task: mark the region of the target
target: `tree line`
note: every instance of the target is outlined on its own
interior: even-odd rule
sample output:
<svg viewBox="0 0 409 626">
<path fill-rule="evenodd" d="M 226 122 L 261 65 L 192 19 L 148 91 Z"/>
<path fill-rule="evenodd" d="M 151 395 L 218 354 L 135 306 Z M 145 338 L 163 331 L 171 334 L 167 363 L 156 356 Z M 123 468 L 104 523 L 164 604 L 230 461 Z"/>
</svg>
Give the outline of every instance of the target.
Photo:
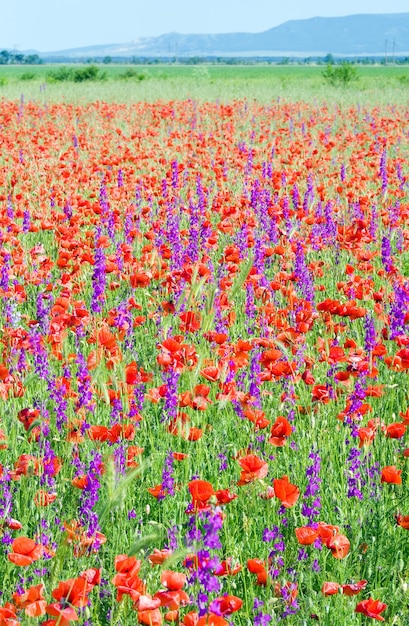
<svg viewBox="0 0 409 626">
<path fill-rule="evenodd" d="M 0 50 L 0 65 L 17 64 L 26 64 L 35 65 L 43 63 L 43 60 L 36 54 L 27 54 L 27 55 L 17 52 L 11 52 L 7 50 Z"/>
</svg>

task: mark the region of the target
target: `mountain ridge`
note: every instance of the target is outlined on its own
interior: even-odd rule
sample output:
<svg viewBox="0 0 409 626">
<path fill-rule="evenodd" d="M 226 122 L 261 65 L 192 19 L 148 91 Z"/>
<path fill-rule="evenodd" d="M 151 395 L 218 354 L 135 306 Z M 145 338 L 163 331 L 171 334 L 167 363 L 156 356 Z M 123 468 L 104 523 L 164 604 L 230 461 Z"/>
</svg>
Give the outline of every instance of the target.
<svg viewBox="0 0 409 626">
<path fill-rule="evenodd" d="M 187 34 L 172 32 L 154 37 L 139 37 L 128 43 L 104 44 L 40 53 L 43 58 L 62 56 L 69 58 L 104 57 L 126 57 L 137 56 L 142 57 L 157 56 L 162 57 L 223 56 L 248 56 L 257 52 L 258 55 L 273 56 L 279 54 L 308 55 L 324 55 L 330 53 L 334 55 L 358 55 L 409 54 L 409 12 L 405 13 L 365 14 L 350 15 L 339 17 L 315 17 L 299 20 L 290 20 L 260 33 Z"/>
</svg>

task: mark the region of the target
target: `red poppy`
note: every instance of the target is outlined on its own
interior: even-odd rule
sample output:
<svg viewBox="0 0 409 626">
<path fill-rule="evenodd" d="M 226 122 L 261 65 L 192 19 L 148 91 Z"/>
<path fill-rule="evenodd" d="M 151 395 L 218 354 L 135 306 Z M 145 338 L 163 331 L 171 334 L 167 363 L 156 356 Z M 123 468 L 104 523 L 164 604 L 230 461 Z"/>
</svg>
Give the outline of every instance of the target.
<svg viewBox="0 0 409 626">
<path fill-rule="evenodd" d="M 358 603 L 355 609 L 355 612 L 364 614 L 366 617 L 370 617 L 376 620 L 381 621 L 385 621 L 384 617 L 380 615 L 387 607 L 387 605 L 378 600 L 376 600 L 369 598 Z"/>
<path fill-rule="evenodd" d="M 150 275 L 146 273 L 141 271 L 142 272 L 136 272 L 130 276 L 130 283 L 133 288 L 143 288 L 147 287 L 150 283 L 151 279 Z"/>
<path fill-rule="evenodd" d="M 64 581 L 60 581 L 57 588 L 52 591 L 52 597 L 63 605 L 67 602 L 76 607 L 82 607 L 87 605 L 88 601 L 87 594 L 89 591 L 89 586 L 86 578 L 79 577 L 74 579 L 69 579 Z M 51 613 L 47 608 L 47 612 L 52 615 L 57 615 L 57 613 Z"/>
<path fill-rule="evenodd" d="M 45 587 L 43 583 L 33 586 L 32 586 L 21 594 L 17 593 L 13 593 L 13 599 L 17 607 L 23 609 L 28 617 L 38 617 L 45 614 L 46 610 L 46 601 L 43 594 L 44 594 Z M 2 623 L 0 617 L 0 624 Z"/>
<path fill-rule="evenodd" d="M 129 595 L 134 602 L 138 601 L 140 596 L 145 594 L 145 585 L 138 575 L 138 567 L 134 566 L 128 571 L 122 571 L 114 576 L 112 583 L 117 589 L 117 600 L 119 603 L 122 599 L 123 595 Z"/>
<path fill-rule="evenodd" d="M 402 470 L 398 470 L 395 466 L 385 466 L 381 472 L 381 483 L 386 483 L 399 485 L 402 484 L 402 480 L 401 476 Z"/>
<path fill-rule="evenodd" d="M 314 385 L 315 383 L 315 379 L 313 375 L 312 374 L 311 370 L 307 369 L 303 372 L 302 377 L 302 379 L 306 385 Z"/>
<path fill-rule="evenodd" d="M 211 603 L 210 607 L 212 611 L 219 615 L 225 616 L 237 611 L 241 608 L 243 603 L 242 599 L 236 596 L 226 594 L 226 595 L 219 597 L 215 598 Z"/>
<path fill-rule="evenodd" d="M 367 585 L 367 581 L 365 580 L 361 580 L 355 583 L 345 584 L 342 585 L 342 593 L 347 596 L 353 596 L 359 594 Z"/>
<path fill-rule="evenodd" d="M 290 424 L 287 419 L 283 416 L 279 416 L 274 423 L 271 430 L 271 436 L 268 441 L 271 444 L 275 446 L 284 446 L 286 442 L 288 437 L 292 434 L 292 428 Z"/>
<path fill-rule="evenodd" d="M 280 500 L 282 505 L 286 508 L 290 508 L 295 505 L 300 495 L 300 491 L 298 487 L 290 482 L 287 476 L 284 476 L 280 479 L 274 479 L 273 484 L 276 497 Z"/>
<path fill-rule="evenodd" d="M 161 603 L 159 599 L 160 598 L 153 598 L 149 595 L 142 595 L 139 597 L 138 604 L 138 610 L 141 611 L 151 611 L 160 607 Z"/>
<path fill-rule="evenodd" d="M 193 611 L 186 614 L 182 622 L 183 626 L 197 626 L 198 621 L 199 617 L 198 613 Z"/>
<path fill-rule="evenodd" d="M 45 507 L 47 506 L 56 500 L 57 496 L 55 493 L 49 493 L 44 490 L 39 489 L 36 493 L 34 497 L 34 502 L 36 506 Z"/>
<path fill-rule="evenodd" d="M 203 508 L 203 504 L 205 507 L 209 500 L 215 493 L 213 487 L 209 482 L 200 479 L 196 479 L 189 482 L 188 486 L 192 499 L 192 503 L 195 510 L 199 508 Z"/>
<path fill-rule="evenodd" d="M 188 441 L 196 441 L 200 439 L 203 435 L 203 429 L 195 427 L 191 427 L 188 425 L 190 420 L 189 416 L 183 412 L 179 412 L 176 418 L 170 421 L 167 428 L 169 432 L 173 435 L 181 438 Z"/>
<path fill-rule="evenodd" d="M 153 552 L 148 558 L 152 565 L 161 564 L 162 564 L 172 555 L 172 551 L 168 549 L 165 549 L 159 550 L 155 547 Z"/>
<path fill-rule="evenodd" d="M 134 574 L 139 572 L 141 565 L 141 560 L 137 559 L 133 556 L 129 556 L 125 554 L 121 554 L 116 556 L 114 562 L 115 570 L 122 574 Z"/>
<path fill-rule="evenodd" d="M 208 366 L 200 370 L 200 374 L 207 380 L 211 382 L 215 382 L 220 379 L 221 372 L 218 366 Z"/>
<path fill-rule="evenodd" d="M 4 521 L 4 523 L 9 529 L 16 530 L 21 530 L 22 528 L 22 523 L 17 520 L 13 518 L 9 518 L 9 519 Z"/>
<path fill-rule="evenodd" d="M 237 483 L 238 486 L 242 486 L 251 482 L 258 479 L 262 479 L 266 477 L 268 472 L 268 464 L 255 455 L 250 454 L 238 460 L 239 465 L 241 466 L 242 470 L 239 481 Z"/>
<path fill-rule="evenodd" d="M 226 489 L 221 489 L 223 490 L 217 490 L 215 493 L 217 499 L 217 503 L 221 505 L 226 504 L 227 504 L 238 497 L 237 494 L 231 493 L 230 490 Z"/>
<path fill-rule="evenodd" d="M 30 430 L 34 422 L 39 418 L 40 414 L 40 410 L 36 409 L 25 408 L 18 412 L 18 419 L 23 425 L 26 431 Z"/>
<path fill-rule="evenodd" d="M 138 622 L 147 626 L 159 626 L 163 623 L 162 616 L 160 611 L 157 607 L 156 609 L 138 611 L 137 616 L 138 614 Z"/>
<path fill-rule="evenodd" d="M 359 447 L 361 448 L 365 445 L 369 445 L 374 439 L 376 435 L 376 428 L 372 428 L 368 426 L 366 427 L 362 427 L 358 429 L 359 443 Z"/>
<path fill-rule="evenodd" d="M 270 365 L 283 357 L 283 353 L 279 350 L 274 348 L 271 348 L 271 349 L 264 351 L 260 359 L 260 361 L 263 367 L 268 368 L 272 366 Z"/>
<path fill-rule="evenodd" d="M 174 572 L 170 570 L 163 570 L 161 574 L 161 584 L 171 591 L 176 591 L 182 589 L 186 582 L 186 574 L 178 572 Z"/>
<path fill-rule="evenodd" d="M 234 576 L 243 569 L 239 563 L 234 563 L 232 557 L 228 557 L 227 559 L 223 560 L 214 572 L 216 576 L 223 576 L 230 575 Z"/>
<path fill-rule="evenodd" d="M 210 387 L 203 384 L 195 385 L 191 402 L 191 407 L 196 410 L 206 410 L 208 405 L 213 403 L 208 397 L 210 392 Z"/>
<path fill-rule="evenodd" d="M 202 429 L 194 427 L 190 427 L 188 431 L 186 439 L 189 441 L 197 441 L 203 436 L 203 432 Z"/>
<path fill-rule="evenodd" d="M 347 537 L 342 534 L 338 533 L 333 536 L 326 542 L 326 546 L 330 549 L 334 557 L 338 559 L 342 559 L 346 557 L 349 552 L 350 548 L 350 543 Z"/>
<path fill-rule="evenodd" d="M 21 566 L 27 566 L 39 559 L 40 559 L 43 554 L 43 546 L 35 543 L 35 541 L 26 537 L 19 537 L 14 540 L 11 545 L 12 552 L 7 555 L 9 560 L 16 565 Z"/>
<path fill-rule="evenodd" d="M 179 611 L 177 610 L 168 610 L 164 615 L 164 620 L 167 622 L 175 623 L 178 622 L 179 618 Z"/>
<path fill-rule="evenodd" d="M 79 574 L 79 578 L 83 578 L 87 581 L 89 589 L 92 589 L 96 585 L 100 585 L 102 572 L 101 568 L 90 568 L 85 570 Z"/>
<path fill-rule="evenodd" d="M 324 582 L 321 589 L 322 594 L 326 596 L 333 595 L 337 594 L 340 590 L 342 586 L 335 582 Z"/>
<path fill-rule="evenodd" d="M 198 357 L 195 348 L 187 344 L 182 344 L 182 336 L 166 338 L 159 346 L 162 350 L 157 357 L 158 364 L 166 370 L 172 369 L 176 371 L 180 372 L 186 368 L 190 368 L 197 364 Z"/>
<path fill-rule="evenodd" d="M 201 319 L 199 314 L 192 311 L 187 311 L 179 314 L 180 324 L 180 328 L 181 332 L 189 332 L 193 333 L 199 330 L 201 325 Z"/>
<path fill-rule="evenodd" d="M 409 425 L 409 407 L 408 407 L 405 412 L 400 412 L 400 414 L 399 414 L 402 419 L 404 424 L 407 425 Z"/>
<path fill-rule="evenodd" d="M 20 626 L 21 622 L 17 618 L 16 612 L 16 608 L 12 603 L 6 602 L 4 606 L 0 606 L 0 626 Z"/>
<path fill-rule="evenodd" d="M 404 423 L 396 422 L 398 423 L 394 423 L 387 425 L 385 433 L 386 437 L 396 439 L 402 438 L 405 434 L 406 430 L 406 426 Z"/>
<path fill-rule="evenodd" d="M 247 562 L 247 567 L 250 572 L 257 575 L 257 584 L 265 586 L 267 584 L 268 574 L 265 562 L 259 559 L 249 559 Z"/>
<path fill-rule="evenodd" d="M 319 536 L 319 528 L 313 528 L 309 526 L 305 526 L 301 527 L 295 529 L 296 536 L 298 541 L 301 545 L 312 545 L 316 541 Z"/>
<path fill-rule="evenodd" d="M 71 622 L 79 619 L 77 614 L 74 609 L 68 607 L 59 613 L 58 619 L 50 619 L 42 622 L 42 626 L 71 626 Z M 52 609 L 50 611 L 46 610 L 47 611 L 49 614 L 56 615 L 56 610 L 53 609 L 54 605 L 47 605 L 46 609 L 49 607 Z"/>
<path fill-rule="evenodd" d="M 188 458 L 189 455 L 185 453 L 177 452 L 172 452 L 172 455 L 173 459 L 178 461 L 182 461 Z"/>
<path fill-rule="evenodd" d="M 84 474 L 76 477 L 72 479 L 71 484 L 75 487 L 82 490 L 88 485 L 88 476 Z"/>
<path fill-rule="evenodd" d="M 127 423 L 124 421 L 113 426 L 107 431 L 107 440 L 113 443 L 118 443 L 121 439 L 129 441 L 133 440 L 135 436 L 135 427 L 133 423 Z"/>
<path fill-rule="evenodd" d="M 23 475 L 38 475 L 40 467 L 40 462 L 38 458 L 32 455 L 22 454 L 14 464 L 15 470 L 10 472 L 10 476 L 11 476 L 13 480 L 17 480 Z"/>
<path fill-rule="evenodd" d="M 325 404 L 329 403 L 330 399 L 330 395 L 328 386 L 324 385 L 315 385 L 312 390 L 312 397 L 313 401 L 317 402 L 321 402 Z"/>
<path fill-rule="evenodd" d="M 319 522 L 318 524 L 319 536 L 322 542 L 325 544 L 335 535 L 339 532 L 339 527 L 337 526 L 331 525 L 324 522 Z"/>
<path fill-rule="evenodd" d="M 263 410 L 252 408 L 248 408 L 243 411 L 244 416 L 252 422 L 253 422 L 257 429 L 263 429 L 269 426 L 270 422 L 266 417 L 265 419 L 265 414 Z"/>
</svg>

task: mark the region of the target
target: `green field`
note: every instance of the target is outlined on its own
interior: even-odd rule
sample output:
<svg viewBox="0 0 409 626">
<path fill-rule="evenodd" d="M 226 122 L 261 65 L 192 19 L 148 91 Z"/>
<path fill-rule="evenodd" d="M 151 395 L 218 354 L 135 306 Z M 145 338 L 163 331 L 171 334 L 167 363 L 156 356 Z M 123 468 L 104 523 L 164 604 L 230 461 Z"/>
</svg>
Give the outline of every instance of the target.
<svg viewBox="0 0 409 626">
<path fill-rule="evenodd" d="M 291 100 L 350 102 L 370 103 L 375 100 L 381 103 L 404 103 L 409 95 L 409 68 L 405 66 L 357 66 L 358 81 L 344 87 L 332 87 L 322 78 L 325 65 L 257 65 L 253 66 L 207 65 L 190 66 L 174 64 L 152 65 L 98 65 L 100 75 L 106 75 L 103 80 L 76 83 L 72 81 L 52 82 L 49 75 L 62 67 L 76 69 L 87 66 L 76 65 L 68 66 L 0 66 L 0 98 L 17 99 L 23 94 L 26 99 L 41 102 L 65 101 L 70 102 L 84 102 L 98 100 L 124 102 L 184 99 L 194 99 L 215 101 L 219 99 L 223 101 L 240 98 L 254 99 L 265 102 L 280 97 Z"/>
</svg>

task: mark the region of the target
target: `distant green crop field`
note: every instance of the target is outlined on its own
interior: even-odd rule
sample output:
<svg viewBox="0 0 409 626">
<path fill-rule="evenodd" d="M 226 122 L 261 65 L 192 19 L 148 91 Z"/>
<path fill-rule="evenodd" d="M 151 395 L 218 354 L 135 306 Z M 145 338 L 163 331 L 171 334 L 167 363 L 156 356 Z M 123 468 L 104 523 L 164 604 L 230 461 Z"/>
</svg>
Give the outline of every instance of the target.
<svg viewBox="0 0 409 626">
<path fill-rule="evenodd" d="M 279 97 L 291 100 L 322 101 L 351 103 L 376 101 L 382 103 L 406 101 L 409 93 L 409 68 L 405 66 L 356 66 L 358 81 L 340 88 L 329 85 L 322 76 L 326 65 L 191 65 L 166 64 L 150 65 L 98 65 L 97 80 L 82 80 L 78 83 L 71 80 L 54 80 L 53 75 L 63 72 L 70 74 L 83 71 L 90 65 L 68 65 L 14 66 L 0 66 L 0 98 L 17 99 L 23 95 L 27 100 L 53 102 L 62 100 L 72 102 L 87 102 L 97 100 L 124 102 L 187 99 L 222 101 L 245 98 L 267 102 Z"/>
</svg>

